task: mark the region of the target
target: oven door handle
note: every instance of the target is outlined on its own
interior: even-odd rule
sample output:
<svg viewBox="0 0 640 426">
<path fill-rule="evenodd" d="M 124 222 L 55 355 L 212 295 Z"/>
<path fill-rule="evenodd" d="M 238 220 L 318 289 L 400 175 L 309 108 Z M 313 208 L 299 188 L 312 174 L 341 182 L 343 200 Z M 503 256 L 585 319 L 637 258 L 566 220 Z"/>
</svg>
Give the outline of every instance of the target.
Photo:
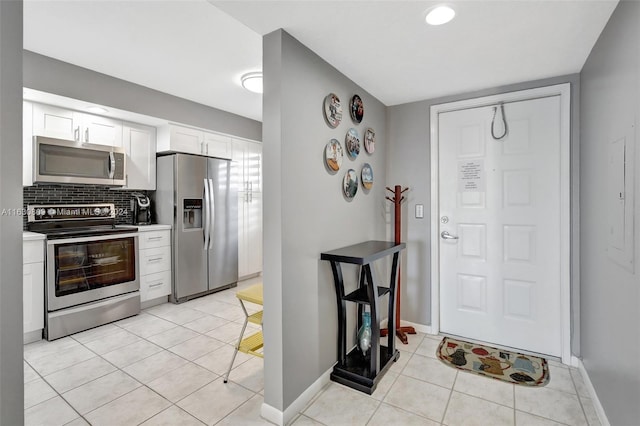
<svg viewBox="0 0 640 426">
<path fill-rule="evenodd" d="M 53 239 L 47 240 L 47 246 L 56 245 L 70 243 L 79 243 L 97 241 L 101 241 L 134 237 L 136 238 L 136 247 L 137 243 L 138 233 L 115 233 L 113 234 L 101 235 L 82 237 L 75 237 L 67 238 Z"/>
<path fill-rule="evenodd" d="M 215 228 L 215 203 L 214 186 L 213 179 L 209 179 L 210 189 L 210 224 L 209 249 L 214 249 L 213 244 Z"/>
<path fill-rule="evenodd" d="M 210 199 L 208 179 L 204 177 L 204 207 L 203 205 L 205 218 L 204 219 L 204 241 L 203 250 L 208 250 L 209 245 L 210 231 L 210 209 L 209 205 Z"/>
</svg>

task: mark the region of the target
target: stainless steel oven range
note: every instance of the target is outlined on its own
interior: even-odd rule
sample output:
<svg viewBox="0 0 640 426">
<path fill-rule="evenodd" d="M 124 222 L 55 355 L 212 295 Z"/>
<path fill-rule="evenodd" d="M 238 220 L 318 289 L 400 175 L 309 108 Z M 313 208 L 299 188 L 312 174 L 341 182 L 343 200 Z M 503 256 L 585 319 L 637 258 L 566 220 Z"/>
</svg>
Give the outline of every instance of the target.
<svg viewBox="0 0 640 426">
<path fill-rule="evenodd" d="M 115 223 L 115 204 L 78 205 L 28 205 L 28 230 L 46 234 L 46 292 L 45 339 L 52 340 L 140 313 L 139 276 L 139 267 L 136 255 L 138 241 L 137 228 L 116 228 Z"/>
</svg>

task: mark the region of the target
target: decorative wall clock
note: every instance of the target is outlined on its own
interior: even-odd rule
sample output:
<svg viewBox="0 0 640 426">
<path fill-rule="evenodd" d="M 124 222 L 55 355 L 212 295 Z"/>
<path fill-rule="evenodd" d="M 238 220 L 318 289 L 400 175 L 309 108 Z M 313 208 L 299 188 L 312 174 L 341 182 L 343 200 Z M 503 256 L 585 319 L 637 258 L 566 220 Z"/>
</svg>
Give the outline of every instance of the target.
<svg viewBox="0 0 640 426">
<path fill-rule="evenodd" d="M 360 151 L 360 141 L 358 131 L 354 128 L 350 128 L 347 133 L 345 137 L 345 146 L 348 154 L 351 159 L 355 159 L 358 155 Z"/>
<path fill-rule="evenodd" d="M 375 150 L 375 133 L 373 129 L 371 128 L 367 128 L 364 135 L 364 145 L 365 149 L 368 154 L 372 154 Z"/>
<path fill-rule="evenodd" d="M 343 184 L 343 191 L 346 198 L 351 199 L 355 197 L 358 187 L 358 178 L 356 173 L 354 169 L 349 169 L 346 173 L 344 177 Z"/>
<path fill-rule="evenodd" d="M 343 149 L 339 141 L 335 139 L 331 139 L 327 144 L 325 150 L 325 160 L 327 165 L 330 170 L 334 171 L 338 171 L 342 163 L 343 155 Z"/>
<path fill-rule="evenodd" d="M 340 123 L 342 119 L 342 114 L 343 112 L 339 97 L 335 93 L 331 93 L 325 97 L 324 104 L 324 112 L 327 123 L 331 128 L 336 128 Z"/>
<path fill-rule="evenodd" d="M 359 95 L 355 94 L 351 99 L 350 104 L 350 114 L 352 119 L 354 123 L 358 124 L 362 121 L 364 113 L 364 107 L 363 102 Z"/>
<path fill-rule="evenodd" d="M 371 167 L 369 163 L 365 163 L 362 168 L 361 175 L 361 179 L 363 187 L 368 190 L 372 188 L 373 184 L 373 172 Z"/>
</svg>

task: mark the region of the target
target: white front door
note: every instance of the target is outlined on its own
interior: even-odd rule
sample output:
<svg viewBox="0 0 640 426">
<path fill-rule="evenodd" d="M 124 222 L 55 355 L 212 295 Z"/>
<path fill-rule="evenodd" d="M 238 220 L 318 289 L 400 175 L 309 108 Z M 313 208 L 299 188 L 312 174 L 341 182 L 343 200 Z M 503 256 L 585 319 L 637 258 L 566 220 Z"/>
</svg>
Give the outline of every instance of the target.
<svg viewBox="0 0 640 426">
<path fill-rule="evenodd" d="M 438 172 L 439 216 L 435 218 L 439 223 L 439 250 L 440 332 L 496 344 L 554 356 L 562 356 L 562 313 L 561 270 L 563 195 L 561 173 L 561 96 L 557 95 L 534 99 L 508 102 L 503 105 L 508 132 L 503 139 L 492 137 L 492 120 L 496 137 L 503 134 L 501 107 L 493 105 L 440 113 L 438 117 Z"/>
</svg>

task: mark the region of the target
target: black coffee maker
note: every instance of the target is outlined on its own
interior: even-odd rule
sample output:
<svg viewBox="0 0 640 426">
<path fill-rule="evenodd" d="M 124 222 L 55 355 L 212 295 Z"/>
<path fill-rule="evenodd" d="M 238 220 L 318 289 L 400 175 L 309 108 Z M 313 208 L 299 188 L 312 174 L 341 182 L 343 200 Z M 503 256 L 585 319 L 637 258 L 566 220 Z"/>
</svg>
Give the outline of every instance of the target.
<svg viewBox="0 0 640 426">
<path fill-rule="evenodd" d="M 134 225 L 147 225 L 151 224 L 151 202 L 148 196 L 141 193 L 135 192 L 132 193 L 131 208 L 132 220 Z"/>
</svg>

